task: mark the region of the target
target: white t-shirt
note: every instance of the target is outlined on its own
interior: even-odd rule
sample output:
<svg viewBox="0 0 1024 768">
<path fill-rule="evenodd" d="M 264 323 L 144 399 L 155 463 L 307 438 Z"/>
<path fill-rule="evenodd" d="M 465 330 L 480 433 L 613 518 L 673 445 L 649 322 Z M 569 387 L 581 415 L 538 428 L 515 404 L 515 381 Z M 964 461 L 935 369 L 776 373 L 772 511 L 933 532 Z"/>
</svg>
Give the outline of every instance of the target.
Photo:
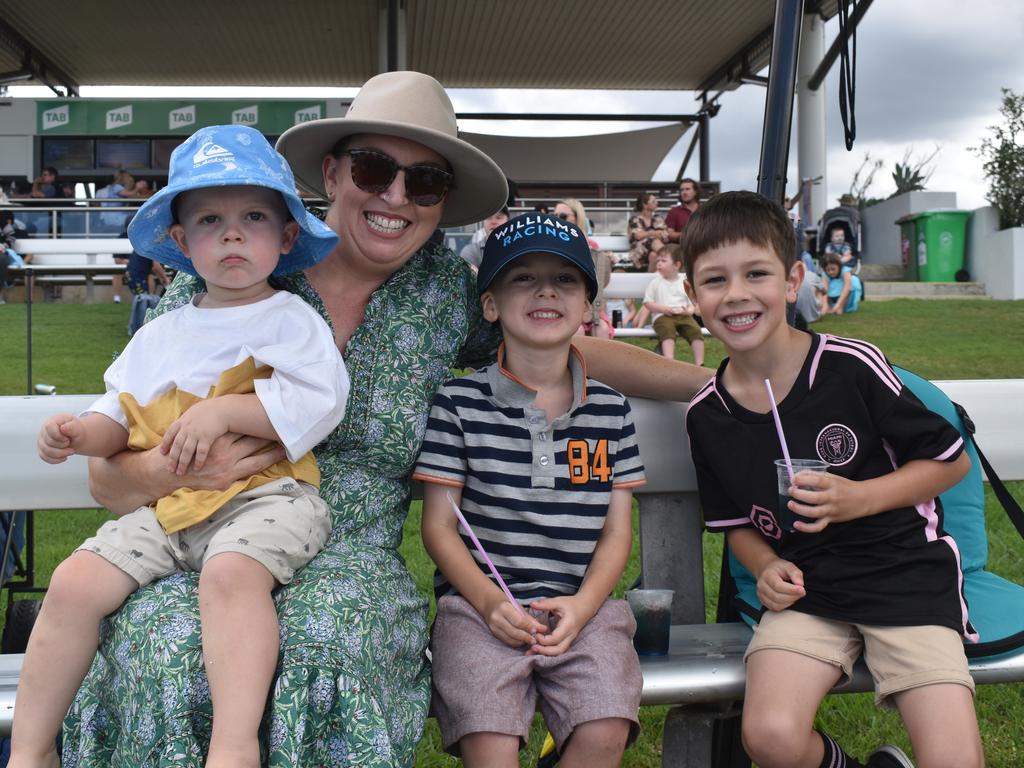
<svg viewBox="0 0 1024 768">
<path fill-rule="evenodd" d="M 684 290 L 685 273 L 679 273 L 674 280 L 668 280 L 659 274 L 655 274 L 647 286 L 643 300 L 644 304 L 652 303 L 673 308 L 689 308 L 691 303 Z M 663 313 L 651 311 L 651 323 Z"/>
<path fill-rule="evenodd" d="M 159 316 L 142 326 L 103 376 L 107 390 L 87 411 L 103 413 L 128 428 L 127 419 L 118 401 L 119 394 L 129 392 L 142 407 L 173 387 L 205 398 L 222 373 L 252 357 L 257 366 L 266 365 L 273 367 L 271 378 L 255 380 L 255 390 L 291 461 L 297 461 L 330 433 L 343 417 L 351 382 L 328 324 L 299 297 L 282 290 L 268 299 L 237 307 L 203 309 L 191 303 Z"/>
</svg>

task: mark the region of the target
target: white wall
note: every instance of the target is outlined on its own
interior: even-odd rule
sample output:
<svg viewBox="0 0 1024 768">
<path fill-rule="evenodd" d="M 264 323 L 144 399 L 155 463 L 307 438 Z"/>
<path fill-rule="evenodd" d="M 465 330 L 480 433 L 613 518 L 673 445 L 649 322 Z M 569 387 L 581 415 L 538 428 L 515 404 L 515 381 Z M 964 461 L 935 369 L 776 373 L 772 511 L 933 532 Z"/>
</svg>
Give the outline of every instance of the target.
<svg viewBox="0 0 1024 768">
<path fill-rule="evenodd" d="M 971 274 L 972 280 L 983 282 L 986 288 L 986 293 L 995 299 L 1024 299 L 1024 226 L 992 232 L 979 238 L 973 252 L 973 268 Z"/>
<path fill-rule="evenodd" d="M 900 227 L 894 223 L 904 215 L 938 209 L 956 207 L 956 193 L 951 192 L 916 191 L 899 195 L 862 210 L 862 226 L 863 234 L 862 257 L 863 261 L 870 264 L 902 264 L 900 245 Z"/>
<path fill-rule="evenodd" d="M 36 109 L 34 100 L 14 99 L 0 100 L 0 175 L 33 178 L 33 136 L 35 132 Z"/>
</svg>

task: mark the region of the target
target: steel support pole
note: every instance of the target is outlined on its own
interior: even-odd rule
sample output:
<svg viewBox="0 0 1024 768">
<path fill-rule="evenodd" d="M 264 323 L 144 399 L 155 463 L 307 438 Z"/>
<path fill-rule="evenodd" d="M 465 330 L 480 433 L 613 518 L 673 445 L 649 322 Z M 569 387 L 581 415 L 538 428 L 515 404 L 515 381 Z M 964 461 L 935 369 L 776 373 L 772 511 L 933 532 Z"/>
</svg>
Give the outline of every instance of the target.
<svg viewBox="0 0 1024 768">
<path fill-rule="evenodd" d="M 795 89 L 800 36 L 803 17 L 803 0 L 776 0 L 776 5 L 768 86 L 766 96 L 758 185 L 758 193 L 781 204 L 785 193 L 786 174 L 791 128 L 792 109 Z"/>
<path fill-rule="evenodd" d="M 825 88 L 812 89 L 808 82 L 821 59 L 825 39 L 824 22 L 816 15 L 808 14 L 804 20 L 799 55 L 797 101 L 797 139 L 798 177 L 801 184 L 807 179 L 820 179 L 819 183 L 807 185 L 800 203 L 800 209 L 805 226 L 814 226 L 827 208 L 827 173 Z"/>
<path fill-rule="evenodd" d="M 699 170 L 700 174 L 699 178 L 701 182 L 710 181 L 710 116 L 707 111 L 700 112 L 700 147 L 699 162 L 700 166 Z"/>
</svg>

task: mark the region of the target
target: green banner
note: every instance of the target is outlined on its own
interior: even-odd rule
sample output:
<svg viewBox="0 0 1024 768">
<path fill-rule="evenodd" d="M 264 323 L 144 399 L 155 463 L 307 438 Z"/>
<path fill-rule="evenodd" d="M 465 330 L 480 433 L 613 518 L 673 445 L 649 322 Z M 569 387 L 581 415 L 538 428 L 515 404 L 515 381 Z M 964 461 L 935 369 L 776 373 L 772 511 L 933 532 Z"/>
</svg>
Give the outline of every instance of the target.
<svg viewBox="0 0 1024 768">
<path fill-rule="evenodd" d="M 189 135 L 200 127 L 222 124 L 240 124 L 250 126 L 268 135 L 278 135 L 293 125 L 326 116 L 326 102 L 315 100 L 296 101 L 225 100 L 41 100 L 37 102 L 38 135 L 123 136 Z"/>
</svg>

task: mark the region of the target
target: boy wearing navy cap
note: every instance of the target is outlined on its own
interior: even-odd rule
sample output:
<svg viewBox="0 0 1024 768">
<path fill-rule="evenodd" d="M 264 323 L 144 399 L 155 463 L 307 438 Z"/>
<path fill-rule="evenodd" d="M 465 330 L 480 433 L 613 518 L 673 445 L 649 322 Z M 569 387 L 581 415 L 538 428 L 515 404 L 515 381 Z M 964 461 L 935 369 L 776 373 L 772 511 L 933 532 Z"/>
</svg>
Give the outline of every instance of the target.
<svg viewBox="0 0 1024 768">
<path fill-rule="evenodd" d="M 517 752 L 526 741 L 534 712 L 539 707 L 562 755 L 573 764 L 618 765 L 622 752 L 639 731 L 638 712 L 642 678 L 631 640 L 636 623 L 625 601 L 607 599 L 623 571 L 631 547 L 631 490 L 645 481 L 629 405 L 621 394 L 587 376 L 584 359 L 571 342 L 598 289 L 587 238 L 576 226 L 552 216 L 530 212 L 496 228 L 486 242 L 477 280 L 485 318 L 501 324 L 504 338 L 496 364 L 447 383 L 436 395 L 414 477 L 424 482 L 422 541 L 438 567 L 435 579 L 437 614 L 431 640 L 435 712 L 446 749 L 461 756 L 467 766 L 518 765 Z M 514 606 L 491 577 L 484 560 L 458 528 L 452 504 L 458 504 L 517 602 Z"/>
<path fill-rule="evenodd" d="M 100 622 L 141 585 L 178 571 L 202 571 L 199 584 L 204 657 L 214 711 L 213 731 L 206 765 L 259 766 L 257 733 L 277 658 L 279 628 L 271 593 L 323 547 L 331 528 L 328 508 L 318 495 L 319 471 L 311 451 L 343 417 L 349 385 L 345 367 L 327 323 L 297 296 L 272 288 L 267 277 L 306 269 L 324 259 L 336 245 L 338 236 L 301 206 L 289 166 L 258 131 L 242 126 L 216 126 L 198 131 L 172 153 L 169 184 L 144 204 L 127 231 L 137 253 L 204 278 L 207 292 L 144 325 L 105 374 L 106 393 L 79 417 L 66 414 L 52 417 L 42 427 L 37 445 L 42 460 L 58 464 L 74 454 L 106 457 L 126 449 L 147 450 L 158 446 L 177 475 L 202 468 L 211 443 L 226 432 L 281 442 L 288 458 L 224 491 L 181 489 L 104 526 L 56 569 L 30 640 L 19 686 L 10 766 L 59 765 L 54 745 L 63 718 L 96 652 Z"/>
</svg>

